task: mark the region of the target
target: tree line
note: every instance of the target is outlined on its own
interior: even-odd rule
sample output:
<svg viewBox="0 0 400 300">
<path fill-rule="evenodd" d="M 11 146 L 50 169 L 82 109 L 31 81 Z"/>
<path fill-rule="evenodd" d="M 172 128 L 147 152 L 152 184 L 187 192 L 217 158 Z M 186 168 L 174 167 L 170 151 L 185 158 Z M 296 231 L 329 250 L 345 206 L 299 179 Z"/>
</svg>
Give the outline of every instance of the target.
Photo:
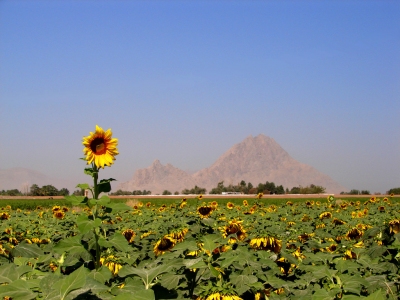
<svg viewBox="0 0 400 300">
<path fill-rule="evenodd" d="M 29 191 L 24 193 L 17 189 L 6 190 L 2 190 L 0 191 L 0 195 L 15 196 L 66 196 L 70 194 L 69 190 L 67 188 L 63 188 L 59 190 L 55 187 L 52 185 L 45 185 L 41 187 L 40 188 L 37 184 L 33 184 L 29 189 Z"/>
</svg>

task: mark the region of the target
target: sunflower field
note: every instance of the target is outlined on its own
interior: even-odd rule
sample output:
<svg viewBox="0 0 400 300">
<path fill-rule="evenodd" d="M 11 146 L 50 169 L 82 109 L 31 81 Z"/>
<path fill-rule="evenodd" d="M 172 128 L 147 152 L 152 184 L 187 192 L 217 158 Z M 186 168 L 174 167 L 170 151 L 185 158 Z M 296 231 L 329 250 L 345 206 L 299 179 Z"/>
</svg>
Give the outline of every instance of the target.
<svg viewBox="0 0 400 300">
<path fill-rule="evenodd" d="M 301 202 L 288 201 L 281 204 L 270 204 L 267 199 L 250 199 L 235 203 L 203 198 L 189 199 L 178 199 L 172 203 L 156 206 L 150 202 L 116 203 L 104 196 L 97 200 L 73 196 L 68 199 L 77 205 L 72 207 L 60 206 L 22 210 L 5 207 L 0 211 L 1 228 L 0 265 L 0 299 L 135 299 L 140 300 L 163 299 L 230 300 L 265 299 L 399 299 L 400 208 L 395 198 L 372 197 L 366 201 L 339 200 L 332 197 Z"/>
</svg>

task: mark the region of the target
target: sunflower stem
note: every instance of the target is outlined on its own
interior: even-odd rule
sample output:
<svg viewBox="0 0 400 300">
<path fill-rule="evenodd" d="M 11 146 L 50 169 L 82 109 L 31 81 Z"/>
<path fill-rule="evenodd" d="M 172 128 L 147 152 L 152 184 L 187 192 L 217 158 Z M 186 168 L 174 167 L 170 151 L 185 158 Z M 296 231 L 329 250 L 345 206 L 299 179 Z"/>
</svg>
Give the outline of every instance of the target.
<svg viewBox="0 0 400 300">
<path fill-rule="evenodd" d="M 100 246 L 98 242 L 99 238 L 99 236 L 97 230 L 95 230 L 99 228 L 94 228 L 95 242 L 96 252 L 96 256 L 95 267 L 97 271 L 100 267 Z M 98 188 L 98 182 L 97 184 L 98 178 L 98 168 L 93 164 L 92 164 L 94 172 L 93 173 L 94 185 L 93 190 L 94 188 L 94 199 L 98 200 L 99 193 Z M 94 219 L 95 220 L 98 216 L 98 205 L 96 200 L 95 208 Z"/>
</svg>

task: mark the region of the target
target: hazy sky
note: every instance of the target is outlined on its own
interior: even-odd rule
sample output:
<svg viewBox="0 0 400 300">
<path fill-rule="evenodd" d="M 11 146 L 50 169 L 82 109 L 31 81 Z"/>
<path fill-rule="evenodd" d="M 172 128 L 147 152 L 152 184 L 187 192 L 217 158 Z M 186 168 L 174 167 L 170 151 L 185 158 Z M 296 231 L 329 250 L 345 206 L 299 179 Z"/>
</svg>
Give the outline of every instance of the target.
<svg viewBox="0 0 400 300">
<path fill-rule="evenodd" d="M 296 160 L 311 165 L 349 189 L 367 189 L 374 193 L 400 186 L 400 1 L 34 1 L 2 0 L 0 7 L 0 169 L 24 167 L 52 176 L 82 181 L 85 162 L 78 159 L 83 156 L 81 141 L 97 124 L 105 129 L 111 128 L 115 137 L 119 138 L 119 155 L 114 165 L 100 173 L 101 178 L 113 177 L 123 182 L 129 180 L 137 169 L 147 167 L 156 159 L 184 170 L 195 171 L 209 166 L 230 147 L 251 135 L 264 134 L 274 139 Z"/>
</svg>

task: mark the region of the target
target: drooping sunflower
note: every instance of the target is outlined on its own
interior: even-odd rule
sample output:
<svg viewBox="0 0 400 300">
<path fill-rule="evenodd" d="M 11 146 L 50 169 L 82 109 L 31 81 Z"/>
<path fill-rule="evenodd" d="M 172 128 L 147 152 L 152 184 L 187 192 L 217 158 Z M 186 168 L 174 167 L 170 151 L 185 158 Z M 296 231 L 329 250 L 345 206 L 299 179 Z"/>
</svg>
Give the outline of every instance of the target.
<svg viewBox="0 0 400 300">
<path fill-rule="evenodd" d="M 178 242 L 182 242 L 183 241 L 185 236 L 189 230 L 188 228 L 180 228 L 182 229 L 177 229 L 170 232 L 168 235 L 169 236 Z"/>
<path fill-rule="evenodd" d="M 204 205 L 199 207 L 198 207 L 197 211 L 201 218 L 208 218 L 211 214 L 213 212 L 214 208 L 213 206 Z"/>
<path fill-rule="evenodd" d="M 353 228 L 349 230 L 346 234 L 347 235 L 345 235 L 348 240 L 358 240 L 362 237 L 363 233 L 363 232 L 356 228 Z"/>
<path fill-rule="evenodd" d="M 268 236 L 264 237 L 259 237 L 251 239 L 249 244 L 251 248 L 262 250 L 269 250 L 278 253 L 281 251 L 282 246 L 282 242 L 274 237 Z"/>
<path fill-rule="evenodd" d="M 165 252 L 170 250 L 176 245 L 177 241 L 168 235 L 163 237 L 158 241 L 157 241 L 153 249 L 153 253 L 154 252 L 156 256 L 158 256 L 165 253 Z"/>
<path fill-rule="evenodd" d="M 0 213 L 0 219 L 2 220 L 6 220 L 10 219 L 10 214 L 7 212 L 4 212 Z"/>
<path fill-rule="evenodd" d="M 94 163 L 97 168 L 104 168 L 105 165 L 110 166 L 112 165 L 116 155 L 120 154 L 117 149 L 118 139 L 112 137 L 112 133 L 110 128 L 106 132 L 100 127 L 96 124 L 96 129 L 94 133 L 90 132 L 89 136 L 83 138 L 83 144 L 85 147 L 83 151 L 86 156 L 86 160 L 88 164 Z"/>
<path fill-rule="evenodd" d="M 243 227 L 242 225 L 243 221 L 239 221 L 235 219 L 231 220 L 233 221 L 229 221 L 228 225 L 225 226 L 221 228 L 222 234 L 224 238 L 225 238 L 230 235 L 235 234 L 238 240 L 243 241 L 246 237 L 246 232 Z"/>
<path fill-rule="evenodd" d="M 242 298 L 241 298 L 235 294 L 231 294 L 220 292 L 212 292 L 214 293 L 202 296 L 197 297 L 196 300 L 242 300 Z"/>
<path fill-rule="evenodd" d="M 322 219 L 327 219 L 332 218 L 332 213 L 330 212 L 324 212 L 320 214 L 319 217 L 322 221 Z"/>
<path fill-rule="evenodd" d="M 346 224 L 344 221 L 337 218 L 334 218 L 332 221 L 332 223 L 336 226 L 337 225 L 341 225 Z"/>
<path fill-rule="evenodd" d="M 119 262 L 119 259 L 117 258 L 113 255 L 109 255 L 109 256 L 100 258 L 100 263 L 108 268 L 112 273 L 114 275 L 118 274 L 119 270 L 123 267 L 122 266 Z"/>
<path fill-rule="evenodd" d="M 127 229 L 123 231 L 122 234 L 128 242 L 128 243 L 132 243 L 134 240 L 136 236 L 136 233 L 131 229 Z"/>
<path fill-rule="evenodd" d="M 400 232 L 400 220 L 394 219 L 396 220 L 391 220 L 389 223 L 390 231 L 391 235 L 392 233 L 396 234 Z"/>
</svg>

